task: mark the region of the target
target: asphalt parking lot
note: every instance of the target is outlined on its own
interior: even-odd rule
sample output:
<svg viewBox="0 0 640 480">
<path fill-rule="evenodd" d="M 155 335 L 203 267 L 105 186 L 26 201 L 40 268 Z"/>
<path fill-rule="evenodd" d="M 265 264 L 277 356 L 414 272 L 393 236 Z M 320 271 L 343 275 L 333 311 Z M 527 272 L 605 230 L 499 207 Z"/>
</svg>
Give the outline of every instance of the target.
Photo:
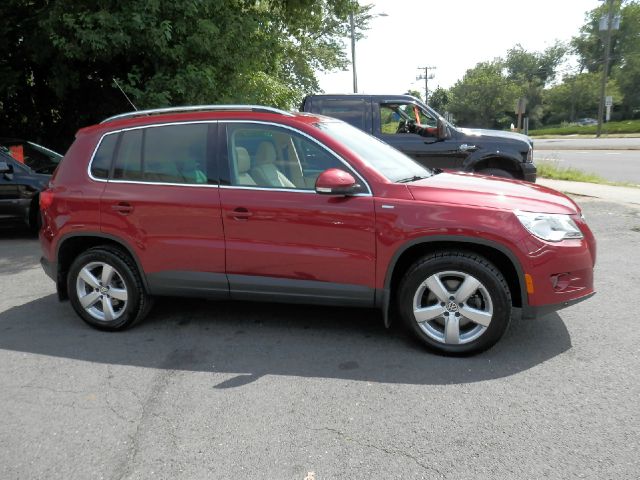
<svg viewBox="0 0 640 480">
<path fill-rule="evenodd" d="M 426 352 L 398 328 L 385 330 L 377 312 L 368 310 L 167 299 L 159 300 L 147 321 L 128 332 L 101 333 L 81 323 L 67 303 L 57 302 L 53 284 L 40 269 L 38 240 L 11 226 L 0 227 L 0 476 L 4 479 L 305 479 L 461 479 L 550 478 L 637 479 L 640 468 L 640 227 L 640 208 L 577 197 L 598 240 L 597 295 L 590 300 L 533 322 L 514 317 L 510 330 L 494 349 L 471 358 L 446 358 Z"/>
</svg>

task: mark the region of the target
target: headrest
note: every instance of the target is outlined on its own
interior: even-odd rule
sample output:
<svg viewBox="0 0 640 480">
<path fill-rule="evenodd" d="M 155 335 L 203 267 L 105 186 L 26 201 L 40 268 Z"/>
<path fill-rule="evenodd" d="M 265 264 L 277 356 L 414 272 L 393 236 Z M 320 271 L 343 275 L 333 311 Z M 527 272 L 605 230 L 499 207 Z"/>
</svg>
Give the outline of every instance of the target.
<svg viewBox="0 0 640 480">
<path fill-rule="evenodd" d="M 275 163 L 277 157 L 276 152 L 274 145 L 271 142 L 265 141 L 259 145 L 256 155 L 256 162 L 258 165 L 262 164 L 271 163 Z"/>
<path fill-rule="evenodd" d="M 251 166 L 251 162 L 249 154 L 245 147 L 237 147 L 235 148 L 238 174 L 242 174 L 246 173 L 250 170 Z"/>
</svg>

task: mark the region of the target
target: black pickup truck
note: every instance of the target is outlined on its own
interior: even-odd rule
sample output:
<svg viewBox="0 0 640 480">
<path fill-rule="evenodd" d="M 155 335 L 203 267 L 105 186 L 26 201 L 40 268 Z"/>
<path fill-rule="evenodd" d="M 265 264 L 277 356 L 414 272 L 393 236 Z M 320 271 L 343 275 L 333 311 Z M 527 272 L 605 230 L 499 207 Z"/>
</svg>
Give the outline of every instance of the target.
<svg viewBox="0 0 640 480">
<path fill-rule="evenodd" d="M 375 136 L 429 167 L 460 170 L 536 182 L 536 168 L 532 161 L 533 143 L 529 137 L 521 134 L 503 131 L 460 128 L 448 122 L 434 110 L 413 96 L 405 95 L 381 95 L 338 94 L 334 95 L 309 95 L 303 101 L 301 110 L 340 119 Z"/>
</svg>

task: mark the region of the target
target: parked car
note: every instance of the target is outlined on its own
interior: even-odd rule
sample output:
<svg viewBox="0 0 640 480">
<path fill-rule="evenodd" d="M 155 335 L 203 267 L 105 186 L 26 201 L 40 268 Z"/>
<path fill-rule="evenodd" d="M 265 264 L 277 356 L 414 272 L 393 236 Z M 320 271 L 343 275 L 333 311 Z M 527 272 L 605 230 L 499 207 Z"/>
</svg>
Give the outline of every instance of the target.
<svg viewBox="0 0 640 480">
<path fill-rule="evenodd" d="M 15 219 L 23 221 L 36 232 L 40 225 L 39 202 L 39 194 L 46 186 L 51 176 L 37 173 L 26 165 L 18 161 L 10 155 L 8 150 L 0 146 L 0 220 Z"/>
<path fill-rule="evenodd" d="M 577 121 L 577 125 L 584 126 L 597 125 L 598 123 L 598 121 L 596 119 L 592 118 L 582 118 Z"/>
<path fill-rule="evenodd" d="M 506 330 L 514 307 L 521 308 L 524 317 L 536 316 L 571 305 L 594 295 L 595 240 L 576 204 L 561 193 L 530 183 L 463 173 L 438 173 L 416 162 L 390 146 L 341 121 L 311 114 L 289 113 L 267 107 L 207 106 L 131 112 L 80 130 L 40 200 L 44 223 L 40 233 L 43 268 L 56 283 L 59 299 L 69 299 L 77 314 L 91 326 L 105 330 L 123 330 L 146 316 L 152 296 L 164 295 L 380 308 L 387 326 L 393 309 L 416 337 L 430 348 L 453 355 L 477 352 L 493 346 Z"/>
<path fill-rule="evenodd" d="M 528 137 L 519 133 L 491 130 L 460 128 L 448 122 L 437 112 L 413 96 L 403 95 L 328 94 L 324 95 L 309 95 L 303 100 L 302 111 L 325 115 L 340 119 L 382 140 L 430 168 L 451 169 L 536 182 L 536 168 L 533 162 L 533 141 Z"/>
<path fill-rule="evenodd" d="M 30 141 L 12 138 L 0 137 L 0 146 L 6 148 L 13 157 L 21 163 L 27 165 L 30 169 L 36 173 L 45 174 L 52 174 L 62 158 L 62 155 L 48 148 Z"/>
</svg>

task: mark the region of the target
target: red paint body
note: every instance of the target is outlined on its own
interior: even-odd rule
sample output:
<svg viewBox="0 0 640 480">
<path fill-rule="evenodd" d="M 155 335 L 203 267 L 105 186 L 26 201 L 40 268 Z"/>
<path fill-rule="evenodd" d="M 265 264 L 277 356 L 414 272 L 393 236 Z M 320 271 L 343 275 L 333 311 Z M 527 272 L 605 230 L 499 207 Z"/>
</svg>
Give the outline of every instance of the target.
<svg viewBox="0 0 640 480">
<path fill-rule="evenodd" d="M 170 270 L 271 277 L 363 286 L 378 290 L 388 289 L 390 275 L 399 254 L 409 245 L 435 238 L 459 239 L 466 244 L 474 239 L 509 252 L 524 286 L 524 273 L 532 276 L 535 291 L 523 297 L 523 304 L 534 307 L 570 302 L 593 293 L 593 268 L 595 261 L 595 240 L 574 202 L 560 193 L 535 184 L 456 173 L 443 173 L 413 183 L 393 183 L 356 154 L 314 125 L 327 119 L 306 114 L 289 116 L 252 112 L 201 112 L 154 116 L 109 122 L 80 130 L 75 141 L 51 181 L 50 192 L 54 199 L 43 211 L 44 225 L 40 236 L 45 258 L 54 264 L 62 241 L 70 236 L 102 234 L 128 247 L 145 275 Z M 333 196 L 301 191 L 271 191 L 211 186 L 177 186 L 93 181 L 88 175 L 88 163 L 104 133 L 125 128 L 162 123 L 227 120 L 258 120 L 291 127 L 319 141 L 350 164 L 368 182 L 372 196 Z M 547 242 L 531 235 L 516 218 L 514 210 L 572 215 L 585 239 Z"/>
</svg>

